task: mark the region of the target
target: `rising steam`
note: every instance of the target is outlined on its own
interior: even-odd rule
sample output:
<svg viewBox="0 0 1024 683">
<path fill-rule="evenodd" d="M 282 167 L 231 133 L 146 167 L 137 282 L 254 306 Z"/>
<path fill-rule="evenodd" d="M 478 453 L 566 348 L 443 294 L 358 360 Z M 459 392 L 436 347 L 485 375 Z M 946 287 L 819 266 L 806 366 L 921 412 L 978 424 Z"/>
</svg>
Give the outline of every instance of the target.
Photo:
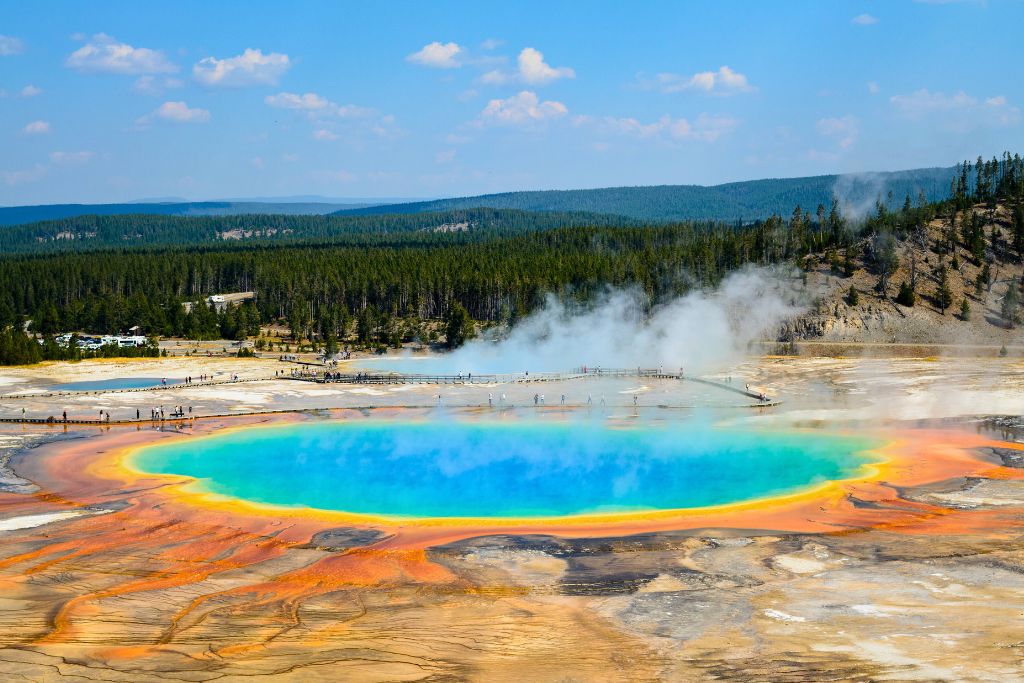
<svg viewBox="0 0 1024 683">
<path fill-rule="evenodd" d="M 723 368 L 744 356 L 751 341 L 774 337 L 780 322 L 803 311 L 803 295 L 796 285 L 800 281 L 777 271 L 760 268 L 746 268 L 727 277 L 716 291 L 697 291 L 647 311 L 643 297 L 635 291 L 612 290 L 585 306 L 570 306 L 550 296 L 543 307 L 519 323 L 500 341 L 476 339 L 440 360 L 449 372 L 489 373 L 558 371 L 581 366 L 613 368 L 662 368 L 676 372 L 681 366 L 688 372 L 705 372 Z"/>
</svg>

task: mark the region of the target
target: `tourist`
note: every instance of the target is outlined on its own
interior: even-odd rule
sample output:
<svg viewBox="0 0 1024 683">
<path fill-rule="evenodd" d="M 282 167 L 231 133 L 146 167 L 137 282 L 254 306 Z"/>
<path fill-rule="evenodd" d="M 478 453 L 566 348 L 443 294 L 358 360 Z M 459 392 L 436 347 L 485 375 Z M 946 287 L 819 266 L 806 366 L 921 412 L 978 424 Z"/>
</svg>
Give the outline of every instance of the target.
<svg viewBox="0 0 1024 683">
<path fill-rule="evenodd" d="M 65 409 L 62 414 L 63 418 L 63 420 L 66 424 L 67 420 L 67 413 Z"/>
<path fill-rule="evenodd" d="M 635 408 L 638 404 L 638 396 L 634 394 L 633 399 L 634 406 Z"/>
<path fill-rule="evenodd" d="M 590 394 L 588 394 L 587 401 L 587 406 L 592 405 L 592 395 Z"/>
<path fill-rule="evenodd" d="M 489 407 L 493 407 L 493 398 L 491 393 L 489 391 L 488 396 L 488 403 Z"/>
<path fill-rule="evenodd" d="M 560 404 L 564 406 L 565 404 L 565 394 L 563 393 L 562 395 L 561 393 Z"/>
<path fill-rule="evenodd" d="M 539 395 L 535 393 L 534 397 L 533 398 L 535 406 L 537 406 L 539 401 Z"/>
<path fill-rule="evenodd" d="M 141 415 L 139 409 L 137 409 L 136 412 L 136 420 L 140 420 Z"/>
</svg>

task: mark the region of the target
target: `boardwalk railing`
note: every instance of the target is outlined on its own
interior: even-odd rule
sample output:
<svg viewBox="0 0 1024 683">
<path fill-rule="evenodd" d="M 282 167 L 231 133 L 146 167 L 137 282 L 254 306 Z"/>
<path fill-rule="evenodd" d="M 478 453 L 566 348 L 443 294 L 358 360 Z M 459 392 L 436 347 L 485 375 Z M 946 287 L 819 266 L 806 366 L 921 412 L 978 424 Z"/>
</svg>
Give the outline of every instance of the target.
<svg viewBox="0 0 1024 683">
<path fill-rule="evenodd" d="M 480 384 L 500 384 L 565 381 L 583 379 L 618 378 L 676 379 L 694 382 L 731 392 L 766 403 L 775 403 L 767 394 L 736 387 L 729 383 L 668 372 L 661 369 L 632 368 L 628 369 L 586 368 L 577 368 L 566 372 L 498 374 L 475 374 L 437 375 L 390 372 L 386 373 L 351 373 L 331 372 L 304 374 L 286 377 L 290 379 L 320 383 L 391 385 L 427 384 L 437 385 Z"/>
<path fill-rule="evenodd" d="M 678 374 L 666 373 L 658 369 L 624 369 L 578 368 L 566 372 L 516 373 L 494 374 L 461 373 L 452 375 L 387 372 L 383 373 L 352 373 L 330 372 L 305 374 L 301 373 L 285 377 L 289 379 L 322 383 L 377 384 L 499 384 L 565 381 L 589 378 L 605 378 L 626 377 L 680 379 Z"/>
</svg>

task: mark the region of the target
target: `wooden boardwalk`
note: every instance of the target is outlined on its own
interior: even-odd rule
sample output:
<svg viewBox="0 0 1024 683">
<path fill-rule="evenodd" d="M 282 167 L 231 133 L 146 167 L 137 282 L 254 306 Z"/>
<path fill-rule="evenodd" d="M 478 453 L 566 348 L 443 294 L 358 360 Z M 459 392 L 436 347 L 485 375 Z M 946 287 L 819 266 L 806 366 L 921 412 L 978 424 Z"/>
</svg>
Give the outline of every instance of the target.
<svg viewBox="0 0 1024 683">
<path fill-rule="evenodd" d="M 437 375 L 398 373 L 352 373 L 316 372 L 230 380 L 218 380 L 142 388 L 54 392 L 12 395 L 0 397 L 5 400 L 14 399 L 34 399 L 61 396 L 146 392 L 278 380 L 302 381 L 323 384 L 389 385 L 477 385 L 482 386 L 520 383 L 555 382 L 617 378 L 660 379 L 693 382 L 744 396 L 757 402 L 746 407 L 773 407 L 780 402 L 765 395 L 734 386 L 730 383 L 673 373 L 666 373 L 659 369 L 608 369 L 578 368 L 565 372 L 494 374 Z M 68 425 L 124 425 L 128 424 L 157 426 L 188 423 L 195 419 L 311 411 L 302 408 L 291 410 L 278 410 L 226 413 L 211 415 L 167 415 L 155 418 L 141 416 L 137 419 L 65 419 L 56 416 L 40 417 L 0 417 L 0 423 L 36 424 L 53 426 Z M 385 408 L 436 408 L 429 405 L 365 406 L 364 409 Z M 540 409 L 589 408 L 594 406 L 575 405 L 539 406 Z M 693 407 L 658 404 L 640 407 L 668 409 Z M 314 410 L 341 410 L 347 407 L 319 408 Z M 485 406 L 465 405 L 452 407 L 472 408 Z M 497 409 L 517 408 L 508 404 Z"/>
<path fill-rule="evenodd" d="M 285 379 L 331 384 L 329 383 L 376 385 L 403 385 L 416 384 L 439 385 L 494 385 L 498 384 L 571 381 L 576 380 L 618 378 L 665 379 L 695 382 L 741 395 L 766 403 L 776 403 L 766 395 L 734 386 L 730 383 L 684 375 L 679 373 L 667 373 L 659 369 L 585 369 L 579 368 L 566 372 L 498 374 L 478 374 L 436 375 L 405 373 L 353 373 L 327 372 L 308 375 L 289 376 Z"/>
</svg>

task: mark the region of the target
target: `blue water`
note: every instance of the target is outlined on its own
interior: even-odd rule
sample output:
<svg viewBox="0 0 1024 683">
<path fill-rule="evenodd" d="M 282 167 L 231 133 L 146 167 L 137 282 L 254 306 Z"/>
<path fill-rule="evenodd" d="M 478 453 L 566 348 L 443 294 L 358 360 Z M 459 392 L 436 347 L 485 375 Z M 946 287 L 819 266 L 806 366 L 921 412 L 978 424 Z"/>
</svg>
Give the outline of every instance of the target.
<svg viewBox="0 0 1024 683">
<path fill-rule="evenodd" d="M 869 459 L 860 452 L 872 445 L 865 440 L 816 433 L 734 432 L 656 427 L 614 428 L 588 423 L 334 422 L 248 429 L 152 446 L 136 452 L 134 464 L 143 471 L 196 477 L 203 490 L 258 502 L 373 514 L 418 517 L 510 517 L 557 516 L 604 511 L 675 509 L 728 503 L 799 490 L 822 481 L 853 477 Z"/>
<path fill-rule="evenodd" d="M 133 378 L 118 378 L 73 382 L 54 385 L 49 388 L 54 391 L 92 391 L 149 388 L 161 385 L 161 378 L 131 377 Z M 168 378 L 167 385 L 178 384 L 181 380 Z"/>
</svg>

